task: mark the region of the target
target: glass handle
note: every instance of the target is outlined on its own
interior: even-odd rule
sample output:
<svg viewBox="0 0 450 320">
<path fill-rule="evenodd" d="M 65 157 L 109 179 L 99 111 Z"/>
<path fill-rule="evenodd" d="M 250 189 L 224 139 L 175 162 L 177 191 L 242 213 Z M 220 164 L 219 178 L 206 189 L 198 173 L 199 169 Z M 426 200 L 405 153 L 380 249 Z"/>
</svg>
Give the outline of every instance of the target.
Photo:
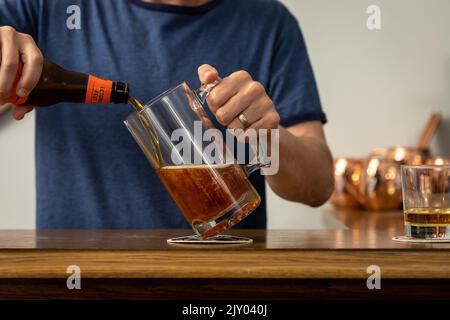
<svg viewBox="0 0 450 320">
<path fill-rule="evenodd" d="M 220 80 L 217 80 L 212 83 L 208 84 L 202 84 L 201 87 L 196 90 L 194 90 L 194 92 L 196 96 L 202 105 L 206 102 L 206 99 L 210 93 L 213 88 L 217 86 L 220 82 Z"/>
<path fill-rule="evenodd" d="M 271 165 L 271 161 L 268 157 L 267 150 L 267 146 L 264 144 L 258 143 L 258 147 L 260 151 L 259 153 L 258 150 L 254 150 L 257 155 L 257 163 L 255 164 L 249 164 L 243 165 L 244 171 L 246 172 L 247 176 L 249 176 L 259 169 L 268 167 Z"/>
<path fill-rule="evenodd" d="M 249 176 L 262 167 L 258 164 L 247 164 L 242 166 L 247 176 Z"/>
</svg>

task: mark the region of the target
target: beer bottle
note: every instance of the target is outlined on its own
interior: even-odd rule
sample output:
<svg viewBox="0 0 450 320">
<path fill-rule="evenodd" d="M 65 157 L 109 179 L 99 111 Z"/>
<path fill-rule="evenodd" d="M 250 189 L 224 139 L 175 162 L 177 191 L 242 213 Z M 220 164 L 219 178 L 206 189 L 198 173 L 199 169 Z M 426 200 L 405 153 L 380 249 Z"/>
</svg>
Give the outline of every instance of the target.
<svg viewBox="0 0 450 320">
<path fill-rule="evenodd" d="M 48 60 L 44 60 L 42 72 L 40 79 L 36 87 L 31 91 L 27 97 L 19 97 L 16 93 L 17 84 L 22 73 L 23 64 L 20 64 L 18 70 L 10 96 L 9 102 L 18 105 L 41 106 L 47 106 L 63 102 L 86 103 L 127 103 L 129 98 L 129 86 L 127 83 L 117 82 L 96 77 L 92 75 L 66 70 L 54 63 Z"/>
</svg>

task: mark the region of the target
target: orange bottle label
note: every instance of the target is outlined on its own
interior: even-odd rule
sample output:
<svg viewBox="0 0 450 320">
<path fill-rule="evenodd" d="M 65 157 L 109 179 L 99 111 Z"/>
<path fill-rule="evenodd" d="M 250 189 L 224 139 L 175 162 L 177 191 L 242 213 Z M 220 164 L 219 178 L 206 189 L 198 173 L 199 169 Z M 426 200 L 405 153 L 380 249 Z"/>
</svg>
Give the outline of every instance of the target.
<svg viewBox="0 0 450 320">
<path fill-rule="evenodd" d="M 22 74 L 23 67 L 23 63 L 19 62 L 18 68 L 15 79 L 13 83 L 13 84 L 8 102 L 9 102 L 16 105 L 21 105 L 25 103 L 28 97 L 28 96 L 23 97 L 19 97 L 16 93 L 18 83 Z"/>
<path fill-rule="evenodd" d="M 87 88 L 85 102 L 88 103 L 109 103 L 110 101 L 113 82 L 111 80 L 107 80 L 103 79 L 90 75 L 88 79 L 88 83 Z"/>
</svg>

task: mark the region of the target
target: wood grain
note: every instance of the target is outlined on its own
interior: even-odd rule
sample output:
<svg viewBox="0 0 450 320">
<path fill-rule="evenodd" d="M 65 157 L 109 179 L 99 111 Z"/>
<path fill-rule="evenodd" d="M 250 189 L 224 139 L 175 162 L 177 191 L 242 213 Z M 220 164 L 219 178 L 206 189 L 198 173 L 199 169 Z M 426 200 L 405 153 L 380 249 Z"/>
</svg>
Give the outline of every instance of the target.
<svg viewBox="0 0 450 320">
<path fill-rule="evenodd" d="M 156 299 L 207 298 L 209 294 L 198 291 L 207 288 L 214 298 L 243 298 L 267 299 L 274 298 L 351 297 L 450 297 L 450 243 L 402 243 L 391 241 L 392 236 L 403 234 L 402 212 L 330 211 L 330 218 L 340 221 L 346 226 L 339 229 L 317 230 L 230 230 L 229 233 L 253 238 L 255 243 L 247 245 L 168 245 L 167 238 L 190 234 L 189 230 L 44 230 L 34 231 L 20 230 L 0 231 L 0 298 L 68 298 L 85 299 L 102 297 L 111 298 L 149 298 Z M 377 265 L 381 268 L 383 283 L 383 293 L 368 293 L 366 285 L 367 267 L 371 265 Z M 64 283 L 68 276 L 66 272 L 68 265 L 79 265 L 84 288 L 82 293 L 68 291 Z"/>
<path fill-rule="evenodd" d="M 280 279 L 292 278 L 303 279 L 367 279 L 367 267 L 374 264 L 380 266 L 383 278 L 402 279 L 420 278 L 425 279 L 450 279 L 450 255 L 446 252 L 437 252 L 409 251 L 401 252 L 377 250 L 372 251 L 356 250 L 320 250 L 316 251 L 308 250 L 220 251 L 201 251 L 183 250 L 171 251 L 151 250 L 147 251 L 99 250 L 80 251 L 76 250 L 32 251 L 27 250 L 2 252 L 0 263 L 0 279 L 55 278 L 67 278 L 66 268 L 70 265 L 79 265 L 83 278 L 221 278 L 236 278 L 259 279 L 269 278 Z"/>
</svg>

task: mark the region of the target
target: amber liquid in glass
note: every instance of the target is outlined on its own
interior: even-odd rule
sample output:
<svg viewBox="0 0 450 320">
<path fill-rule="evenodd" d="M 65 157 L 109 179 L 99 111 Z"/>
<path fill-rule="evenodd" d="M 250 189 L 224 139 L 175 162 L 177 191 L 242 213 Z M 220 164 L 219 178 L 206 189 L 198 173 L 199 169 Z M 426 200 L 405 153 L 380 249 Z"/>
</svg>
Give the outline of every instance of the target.
<svg viewBox="0 0 450 320">
<path fill-rule="evenodd" d="M 413 226 L 418 226 L 422 227 L 435 226 L 439 227 L 442 226 L 450 226 L 450 208 L 413 208 L 411 209 L 406 209 L 404 215 L 405 213 L 405 224 Z"/>
<path fill-rule="evenodd" d="M 239 207 L 232 221 L 222 221 L 202 235 L 203 238 L 207 238 L 217 234 L 235 224 L 244 218 L 260 204 L 260 197 L 248 180 L 244 171 L 239 164 L 216 164 L 213 165 L 164 166 L 157 170 L 158 174 L 169 192 L 189 223 L 194 227 L 217 219 L 242 203 L 246 203 L 243 207 Z"/>
</svg>

